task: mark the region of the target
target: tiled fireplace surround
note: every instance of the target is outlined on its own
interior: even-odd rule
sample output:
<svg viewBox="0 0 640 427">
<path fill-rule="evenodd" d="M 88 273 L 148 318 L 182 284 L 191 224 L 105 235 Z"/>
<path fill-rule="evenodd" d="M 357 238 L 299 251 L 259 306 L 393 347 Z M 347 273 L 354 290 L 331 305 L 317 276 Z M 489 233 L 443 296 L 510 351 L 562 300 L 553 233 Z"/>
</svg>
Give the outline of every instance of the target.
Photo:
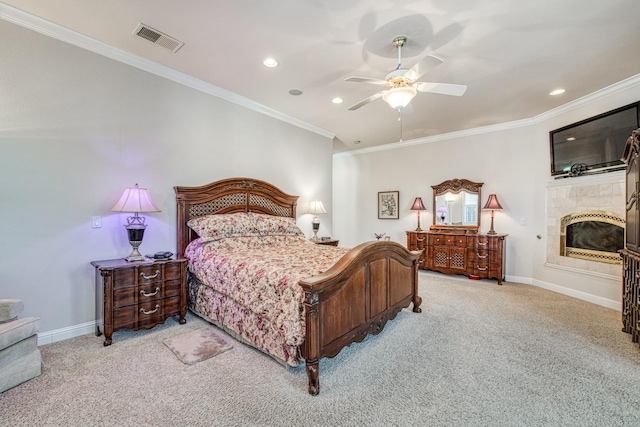
<svg viewBox="0 0 640 427">
<path fill-rule="evenodd" d="M 561 218 L 566 215 L 593 210 L 609 211 L 619 215 L 623 220 L 625 216 L 625 207 L 624 196 L 625 190 L 624 171 L 616 171 L 607 173 L 548 181 L 546 193 L 546 240 L 547 246 L 546 265 L 559 268 L 607 278 L 621 278 L 622 272 L 621 264 L 613 264 L 569 257 L 560 255 Z"/>
</svg>

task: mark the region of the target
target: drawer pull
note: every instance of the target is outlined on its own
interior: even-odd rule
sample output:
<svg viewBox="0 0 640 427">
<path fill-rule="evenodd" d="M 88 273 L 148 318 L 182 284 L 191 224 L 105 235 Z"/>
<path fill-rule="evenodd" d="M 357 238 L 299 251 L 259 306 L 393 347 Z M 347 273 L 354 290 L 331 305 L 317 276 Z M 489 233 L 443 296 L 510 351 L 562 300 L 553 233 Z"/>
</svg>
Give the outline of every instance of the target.
<svg viewBox="0 0 640 427">
<path fill-rule="evenodd" d="M 485 256 L 478 254 L 480 253 L 477 253 L 477 257 L 483 259 L 488 257 L 488 255 L 483 255 Z"/>
<path fill-rule="evenodd" d="M 485 271 L 488 270 L 488 267 L 479 267 L 478 265 L 477 269 L 481 271 Z"/>
<path fill-rule="evenodd" d="M 423 238 L 416 238 L 416 240 L 420 242 L 425 240 L 424 236 Z"/>
<path fill-rule="evenodd" d="M 147 280 L 157 278 L 161 270 L 156 270 L 155 274 L 151 276 L 146 276 L 143 271 L 142 273 L 141 271 L 140 275 L 142 278 Z"/>
<path fill-rule="evenodd" d="M 160 307 L 161 306 L 157 304 L 154 310 L 148 311 L 144 310 L 144 308 L 140 308 L 140 313 L 142 313 L 146 315 L 152 314 L 158 311 Z"/>
<path fill-rule="evenodd" d="M 160 288 L 158 287 L 156 287 L 154 292 L 152 293 L 147 293 L 143 290 L 140 290 L 140 294 L 145 297 L 148 297 L 156 295 L 160 290 Z"/>
<path fill-rule="evenodd" d="M 478 245 L 484 246 L 488 245 L 488 242 L 481 243 L 483 242 L 478 242 Z"/>
</svg>

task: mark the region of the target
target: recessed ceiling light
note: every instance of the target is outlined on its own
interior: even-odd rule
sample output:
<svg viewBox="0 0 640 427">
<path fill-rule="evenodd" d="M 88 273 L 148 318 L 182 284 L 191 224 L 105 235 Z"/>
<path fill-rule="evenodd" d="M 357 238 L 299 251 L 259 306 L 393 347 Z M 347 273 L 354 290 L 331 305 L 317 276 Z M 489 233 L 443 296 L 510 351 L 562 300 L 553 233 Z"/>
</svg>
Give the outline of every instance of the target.
<svg viewBox="0 0 640 427">
<path fill-rule="evenodd" d="M 303 92 L 301 90 L 297 89 L 292 89 L 288 92 L 292 95 L 297 96 L 302 94 Z"/>
<path fill-rule="evenodd" d="M 332 102 L 335 104 L 341 104 L 343 101 L 343 99 L 339 97 L 336 97 L 332 99 Z"/>
<path fill-rule="evenodd" d="M 264 60 L 263 63 L 266 67 L 273 68 L 278 66 L 278 62 L 276 59 L 272 58 L 268 58 Z"/>
<path fill-rule="evenodd" d="M 565 89 L 555 89 L 549 93 L 550 95 L 555 96 L 565 93 Z"/>
<path fill-rule="evenodd" d="M 569 137 L 565 140 L 570 141 L 574 141 L 577 139 L 574 137 Z"/>
</svg>

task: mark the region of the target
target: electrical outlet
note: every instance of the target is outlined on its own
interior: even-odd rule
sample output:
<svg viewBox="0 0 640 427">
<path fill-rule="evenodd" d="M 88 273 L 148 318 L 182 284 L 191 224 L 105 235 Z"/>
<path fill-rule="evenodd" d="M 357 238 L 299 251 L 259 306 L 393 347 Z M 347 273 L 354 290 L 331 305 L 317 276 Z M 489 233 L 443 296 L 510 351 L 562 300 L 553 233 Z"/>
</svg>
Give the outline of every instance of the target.
<svg viewBox="0 0 640 427">
<path fill-rule="evenodd" d="M 99 216 L 93 216 L 92 219 L 92 228 L 101 228 L 102 226 L 101 217 Z"/>
</svg>

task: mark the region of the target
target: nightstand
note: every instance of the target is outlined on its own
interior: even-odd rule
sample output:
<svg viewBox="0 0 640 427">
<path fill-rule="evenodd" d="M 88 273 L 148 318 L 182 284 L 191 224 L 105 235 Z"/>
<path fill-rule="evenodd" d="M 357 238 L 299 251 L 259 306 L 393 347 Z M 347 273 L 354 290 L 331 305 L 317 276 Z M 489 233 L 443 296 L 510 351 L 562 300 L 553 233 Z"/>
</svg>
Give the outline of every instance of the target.
<svg viewBox="0 0 640 427">
<path fill-rule="evenodd" d="M 339 242 L 339 240 L 335 239 L 326 239 L 324 240 L 319 240 L 315 241 L 315 243 L 321 245 L 338 246 Z"/>
<path fill-rule="evenodd" d="M 90 262 L 96 269 L 96 335 L 101 336 L 100 326 L 102 325 L 105 337 L 104 346 L 112 344 L 112 333 L 120 329 L 127 328 L 135 330 L 148 329 L 165 322 L 168 317 L 175 315 L 179 316 L 179 324 L 185 323 L 187 301 L 186 284 L 186 269 L 187 259 L 152 260 L 139 262 L 128 262 L 122 258 Z"/>
</svg>

